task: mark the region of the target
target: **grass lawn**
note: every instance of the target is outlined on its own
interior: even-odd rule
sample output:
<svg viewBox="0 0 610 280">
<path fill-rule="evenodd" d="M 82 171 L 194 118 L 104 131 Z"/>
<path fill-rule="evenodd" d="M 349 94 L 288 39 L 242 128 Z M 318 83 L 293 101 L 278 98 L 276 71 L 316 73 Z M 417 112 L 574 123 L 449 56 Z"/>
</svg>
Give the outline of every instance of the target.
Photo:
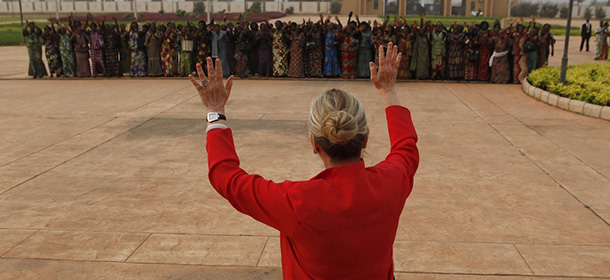
<svg viewBox="0 0 610 280">
<path fill-rule="evenodd" d="M 19 22 L 20 20 L 19 14 L 17 12 L 15 17 L 9 16 L 0 16 L 0 23 L 7 22 Z M 28 15 L 24 15 L 23 21 L 24 19 L 24 25 L 26 20 L 45 20 L 49 18 L 49 16 L 47 15 L 38 15 L 34 16 Z"/>
</svg>

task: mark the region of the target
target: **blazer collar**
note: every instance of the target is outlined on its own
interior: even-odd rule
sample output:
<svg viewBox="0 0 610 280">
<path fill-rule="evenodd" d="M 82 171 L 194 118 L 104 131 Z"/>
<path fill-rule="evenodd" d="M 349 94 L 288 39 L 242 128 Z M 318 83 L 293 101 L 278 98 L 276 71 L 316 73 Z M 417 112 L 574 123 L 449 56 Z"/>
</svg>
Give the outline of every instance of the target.
<svg viewBox="0 0 610 280">
<path fill-rule="evenodd" d="M 352 179 L 364 175 L 365 167 L 364 161 L 362 159 L 358 161 L 353 163 L 327 168 L 311 179 L 332 179 L 330 178 L 339 179 L 345 178 L 348 179 Z"/>
</svg>

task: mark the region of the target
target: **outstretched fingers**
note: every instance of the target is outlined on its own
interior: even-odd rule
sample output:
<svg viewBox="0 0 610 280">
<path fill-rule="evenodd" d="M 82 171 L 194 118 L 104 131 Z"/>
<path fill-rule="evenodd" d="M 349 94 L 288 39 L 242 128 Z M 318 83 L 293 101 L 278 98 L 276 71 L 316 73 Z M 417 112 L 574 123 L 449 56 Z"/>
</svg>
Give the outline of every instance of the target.
<svg viewBox="0 0 610 280">
<path fill-rule="evenodd" d="M 216 58 L 215 61 L 216 79 L 222 82 L 223 73 L 222 68 L 221 60 L 218 58 Z"/>
<path fill-rule="evenodd" d="M 377 67 L 375 63 L 373 62 L 369 62 L 370 72 L 370 78 L 372 82 L 376 84 L 377 82 Z"/>
<path fill-rule="evenodd" d="M 232 87 L 233 85 L 233 81 L 234 77 L 232 74 L 227 80 L 225 85 L 225 89 L 227 94 L 227 99 L 230 96 Z"/>
<path fill-rule="evenodd" d="M 378 51 L 378 59 L 379 67 L 383 67 L 385 64 L 385 51 L 383 45 L 380 45 Z"/>
<path fill-rule="evenodd" d="M 197 63 L 196 65 L 196 69 L 201 82 L 204 82 L 207 78 L 204 73 L 204 72 L 200 63 Z"/>
<path fill-rule="evenodd" d="M 208 75 L 208 77 L 211 83 L 213 81 L 216 79 L 214 69 L 213 62 L 211 57 L 207 57 L 206 60 L 206 64 Z"/>
<path fill-rule="evenodd" d="M 196 79 L 193 75 L 188 75 L 189 79 L 191 82 L 199 92 L 200 89 L 202 89 L 201 85 Z"/>
</svg>

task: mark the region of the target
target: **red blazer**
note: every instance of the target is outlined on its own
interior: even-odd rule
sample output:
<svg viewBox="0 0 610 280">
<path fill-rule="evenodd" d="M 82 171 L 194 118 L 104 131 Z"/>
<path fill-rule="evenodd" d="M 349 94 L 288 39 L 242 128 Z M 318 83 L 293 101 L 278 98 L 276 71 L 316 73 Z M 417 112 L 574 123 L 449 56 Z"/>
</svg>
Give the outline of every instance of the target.
<svg viewBox="0 0 610 280">
<path fill-rule="evenodd" d="M 207 133 L 207 147 L 209 167 L 209 178 L 212 186 L 238 210 L 280 231 L 283 274 L 285 279 L 393 279 L 393 245 L 401 212 L 413 186 L 413 177 L 417 169 L 419 160 L 416 132 L 412 123 L 409 110 L 401 106 L 389 106 L 386 111 L 391 147 L 391 151 L 385 160 L 374 166 L 366 168 L 363 161 L 326 169 L 308 181 L 276 183 L 265 179 L 258 175 L 250 175 L 240 168 L 230 129 L 214 129 Z"/>
</svg>

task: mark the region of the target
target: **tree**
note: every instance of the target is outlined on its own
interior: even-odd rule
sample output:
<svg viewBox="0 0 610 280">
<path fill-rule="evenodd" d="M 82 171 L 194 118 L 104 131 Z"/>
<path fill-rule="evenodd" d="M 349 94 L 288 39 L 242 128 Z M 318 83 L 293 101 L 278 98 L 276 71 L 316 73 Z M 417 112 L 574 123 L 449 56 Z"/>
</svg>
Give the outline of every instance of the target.
<svg viewBox="0 0 610 280">
<path fill-rule="evenodd" d="M 262 4 L 260 0 L 258 0 L 254 2 L 247 11 L 251 13 L 261 13 L 262 9 Z"/>
<path fill-rule="evenodd" d="M 559 15 L 560 13 L 560 18 L 566 19 L 568 18 L 569 8 L 568 6 L 563 6 L 560 8 Z"/>
<path fill-rule="evenodd" d="M 201 0 L 197 1 L 193 4 L 193 12 L 198 13 L 205 13 L 205 3 Z"/>
<path fill-rule="evenodd" d="M 592 17 L 592 11 L 590 7 L 587 7 L 585 10 L 584 14 L 584 18 L 587 19 L 591 19 Z"/>
<path fill-rule="evenodd" d="M 602 7 L 597 7 L 595 10 L 595 16 L 596 18 L 601 20 L 605 19 L 606 15 L 605 9 Z"/>
<path fill-rule="evenodd" d="M 523 2 L 525 3 L 520 3 L 511 9 L 511 15 L 515 16 L 516 17 L 534 17 L 538 16 L 538 12 L 539 8 L 538 4 L 531 3 L 527 3 Z"/>
<path fill-rule="evenodd" d="M 342 6 L 342 4 L 338 2 L 335 1 L 331 3 L 330 10 L 331 14 L 336 14 L 340 13 Z"/>
<path fill-rule="evenodd" d="M 546 2 L 548 3 L 543 4 L 541 8 L 539 13 L 540 17 L 551 18 L 555 18 L 558 12 L 559 12 L 559 8 L 557 4 L 553 4 Z"/>
</svg>

